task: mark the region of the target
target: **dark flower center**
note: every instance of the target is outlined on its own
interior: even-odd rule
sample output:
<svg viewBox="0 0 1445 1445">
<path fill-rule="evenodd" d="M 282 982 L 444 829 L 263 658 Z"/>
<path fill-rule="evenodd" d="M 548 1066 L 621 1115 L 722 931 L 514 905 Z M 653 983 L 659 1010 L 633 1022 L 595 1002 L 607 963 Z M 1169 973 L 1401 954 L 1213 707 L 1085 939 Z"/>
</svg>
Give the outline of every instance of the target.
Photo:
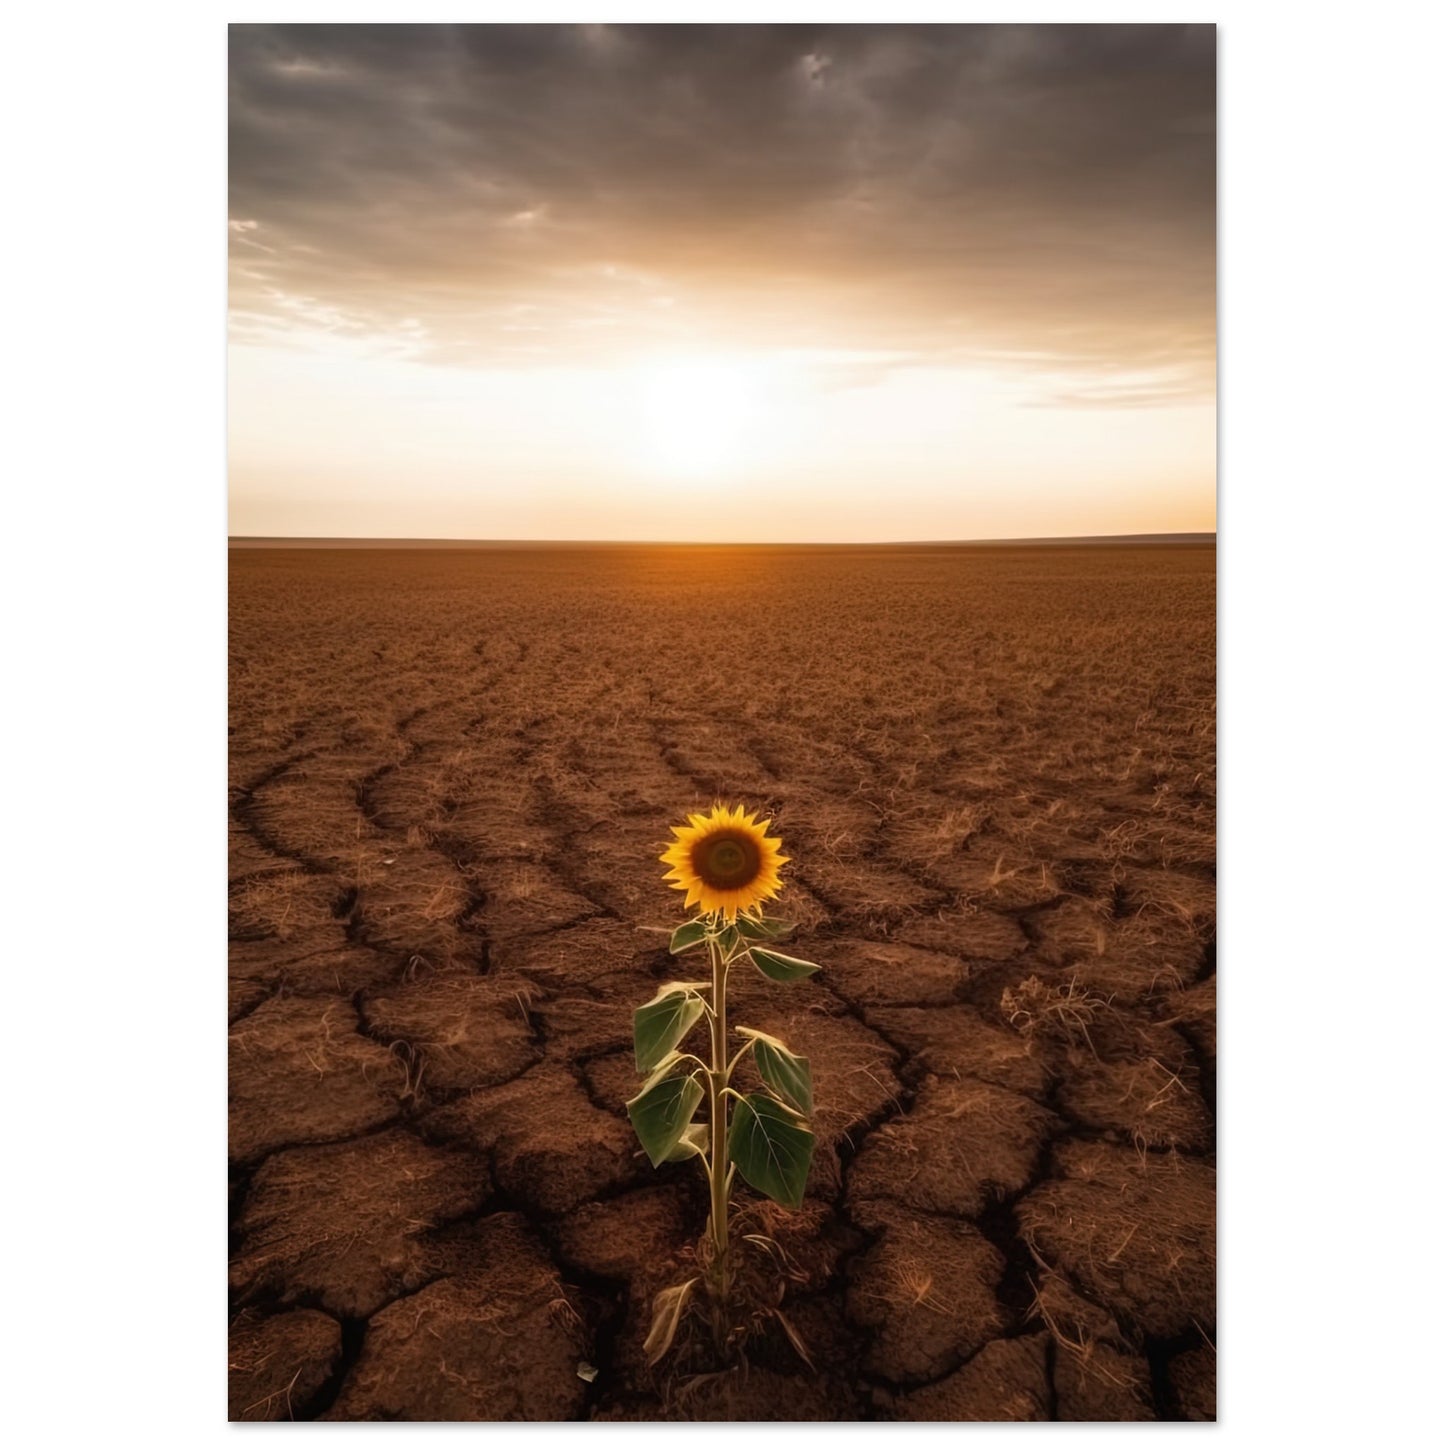
<svg viewBox="0 0 1445 1445">
<path fill-rule="evenodd" d="M 746 833 L 731 829 L 723 829 L 712 833 L 694 843 L 691 852 L 691 863 L 696 876 L 710 888 L 718 890 L 734 890 L 745 887 L 757 877 L 761 867 L 761 855 L 755 840 Z"/>
</svg>

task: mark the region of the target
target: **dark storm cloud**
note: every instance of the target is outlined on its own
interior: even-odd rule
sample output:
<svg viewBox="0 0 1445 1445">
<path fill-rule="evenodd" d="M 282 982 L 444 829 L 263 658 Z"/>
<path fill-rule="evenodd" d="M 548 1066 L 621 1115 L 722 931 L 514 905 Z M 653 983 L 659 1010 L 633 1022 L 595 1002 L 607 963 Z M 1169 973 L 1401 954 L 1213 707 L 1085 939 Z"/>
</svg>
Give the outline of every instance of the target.
<svg viewBox="0 0 1445 1445">
<path fill-rule="evenodd" d="M 920 361 L 992 354 L 1100 371 L 1099 387 L 1069 394 L 1078 404 L 1108 403 L 1118 370 L 1168 375 L 1165 386 L 1118 386 L 1120 405 L 1212 383 L 1214 280 L 1214 28 L 1173 26 L 653 27 L 237 26 L 231 28 L 232 303 L 239 329 L 273 334 L 296 322 L 411 338 L 436 360 L 565 359 L 640 338 L 717 340 L 895 352 Z"/>
</svg>

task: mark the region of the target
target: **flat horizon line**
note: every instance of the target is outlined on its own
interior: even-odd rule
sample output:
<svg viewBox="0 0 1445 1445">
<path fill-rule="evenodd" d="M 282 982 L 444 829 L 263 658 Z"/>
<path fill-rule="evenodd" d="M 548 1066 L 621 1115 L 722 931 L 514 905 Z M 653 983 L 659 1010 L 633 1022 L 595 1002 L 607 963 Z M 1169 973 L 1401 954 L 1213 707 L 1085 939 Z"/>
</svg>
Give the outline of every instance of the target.
<svg viewBox="0 0 1445 1445">
<path fill-rule="evenodd" d="M 843 541 L 685 541 L 618 539 L 496 539 L 380 537 L 335 537 L 228 535 L 228 548 L 254 549 L 258 548 L 390 550 L 423 549 L 435 550 L 633 548 L 758 548 L 854 549 L 949 548 L 1024 546 L 1122 546 L 1217 545 L 1216 531 L 969 539 L 912 539 L 883 542 Z"/>
</svg>

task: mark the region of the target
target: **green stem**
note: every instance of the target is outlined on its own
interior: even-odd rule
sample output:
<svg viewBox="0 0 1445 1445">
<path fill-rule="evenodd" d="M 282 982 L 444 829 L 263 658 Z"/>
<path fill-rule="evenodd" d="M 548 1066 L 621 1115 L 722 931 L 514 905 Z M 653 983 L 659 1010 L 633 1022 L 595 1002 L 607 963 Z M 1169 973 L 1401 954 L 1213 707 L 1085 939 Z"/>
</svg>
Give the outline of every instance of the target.
<svg viewBox="0 0 1445 1445">
<path fill-rule="evenodd" d="M 710 1229 L 713 1245 L 715 1276 L 720 1297 L 726 1298 L 728 1278 L 728 1234 L 727 1201 L 728 1196 L 727 1143 L 728 1104 L 726 1091 L 729 1071 L 727 1053 L 726 1017 L 726 961 L 716 939 L 710 934 L 708 939 L 712 968 L 712 1011 L 710 1019 L 712 1066 L 708 1074 L 709 1113 L 711 1134 L 710 1165 L 711 1218 Z"/>
</svg>

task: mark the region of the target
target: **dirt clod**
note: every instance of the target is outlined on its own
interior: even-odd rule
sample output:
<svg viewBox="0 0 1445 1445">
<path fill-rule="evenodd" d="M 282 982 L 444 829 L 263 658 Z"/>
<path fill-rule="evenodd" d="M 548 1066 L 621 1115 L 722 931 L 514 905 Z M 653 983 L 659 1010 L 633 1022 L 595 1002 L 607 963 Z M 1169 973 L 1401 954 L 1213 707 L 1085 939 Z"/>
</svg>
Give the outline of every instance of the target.
<svg viewBox="0 0 1445 1445">
<path fill-rule="evenodd" d="M 924 1386 L 898 1399 L 892 1413 L 902 1420 L 999 1421 L 1040 1421 L 1049 1419 L 1050 1388 L 1047 1373 L 1047 1340 L 1040 1334 L 1015 1339 L 997 1340 L 986 1345 L 966 1364 L 936 1384 Z"/>
<path fill-rule="evenodd" d="M 428 1132 L 493 1156 L 497 1184 L 510 1196 L 548 1215 L 562 1215 L 604 1192 L 641 1179 L 646 1161 L 628 1124 L 592 1105 L 580 1084 L 569 1075 L 550 1074 L 538 1080 L 528 1077 L 488 1090 L 480 1090 L 430 1116 Z"/>
<path fill-rule="evenodd" d="M 243 1300 L 272 1294 L 286 1302 L 314 1299 L 339 1316 L 366 1317 L 397 1295 L 433 1277 L 427 1243 L 430 1228 L 481 1207 L 492 1194 L 491 1181 L 484 1165 L 472 1155 L 428 1147 L 403 1130 L 395 1129 L 344 1144 L 286 1150 L 265 1161 L 255 1173 L 239 1222 L 240 1247 L 232 1265 L 232 1284 Z"/>
<path fill-rule="evenodd" d="M 1060 1267 L 1093 1298 L 1145 1336 L 1172 1337 L 1213 1316 L 1215 1222 L 1212 1167 L 1182 1155 L 1146 1156 L 1122 1145 L 1066 1141 L 1055 1148 L 1059 1178 L 1041 1184 L 1019 1201 L 1016 1210 L 1021 1234 L 1044 1259 Z"/>
<path fill-rule="evenodd" d="M 1004 1271 L 1004 1261 L 995 1248 L 970 1225 L 909 1213 L 894 1206 L 882 1206 L 866 1212 L 866 1227 L 882 1229 L 882 1239 L 856 1261 L 848 1290 L 849 1315 L 856 1324 L 873 1332 L 864 1367 L 871 1373 L 899 1385 L 936 1380 L 1005 1328 L 1005 1317 L 995 1293 Z"/>
<path fill-rule="evenodd" d="M 371 1319 L 361 1353 L 327 1419 L 437 1421 L 559 1421 L 574 1417 L 586 1390 L 576 1368 L 591 1352 L 590 1341 L 575 1334 L 561 1281 L 539 1244 L 516 1215 L 501 1215 L 488 1220 L 476 1239 L 474 1267 L 437 1282 L 385 1308 Z"/>
<path fill-rule="evenodd" d="M 1027 1097 L 973 1080 L 928 1079 L 907 1116 L 885 1124 L 871 1133 L 850 1170 L 848 1189 L 850 1206 L 869 1199 L 890 1199 L 917 1209 L 975 1219 L 992 1200 L 1022 1189 L 1032 1176 L 1038 1151 L 1058 1121 Z"/>
<path fill-rule="evenodd" d="M 342 1348 L 341 1328 L 336 1320 L 317 1310 L 296 1310 L 259 1319 L 244 1313 L 233 1323 L 230 1333 L 230 1368 L 228 1394 L 228 1419 L 232 1421 L 263 1421 L 305 1418 L 305 1411 L 338 1362 Z"/>
<path fill-rule="evenodd" d="M 395 1118 L 400 1112 L 406 1071 L 389 1049 L 359 1035 L 356 1011 L 347 999 L 323 998 L 273 998 L 261 1004 L 230 1029 L 230 1155 L 234 1162 L 248 1162 L 286 1145 L 342 1139 Z"/>
</svg>

